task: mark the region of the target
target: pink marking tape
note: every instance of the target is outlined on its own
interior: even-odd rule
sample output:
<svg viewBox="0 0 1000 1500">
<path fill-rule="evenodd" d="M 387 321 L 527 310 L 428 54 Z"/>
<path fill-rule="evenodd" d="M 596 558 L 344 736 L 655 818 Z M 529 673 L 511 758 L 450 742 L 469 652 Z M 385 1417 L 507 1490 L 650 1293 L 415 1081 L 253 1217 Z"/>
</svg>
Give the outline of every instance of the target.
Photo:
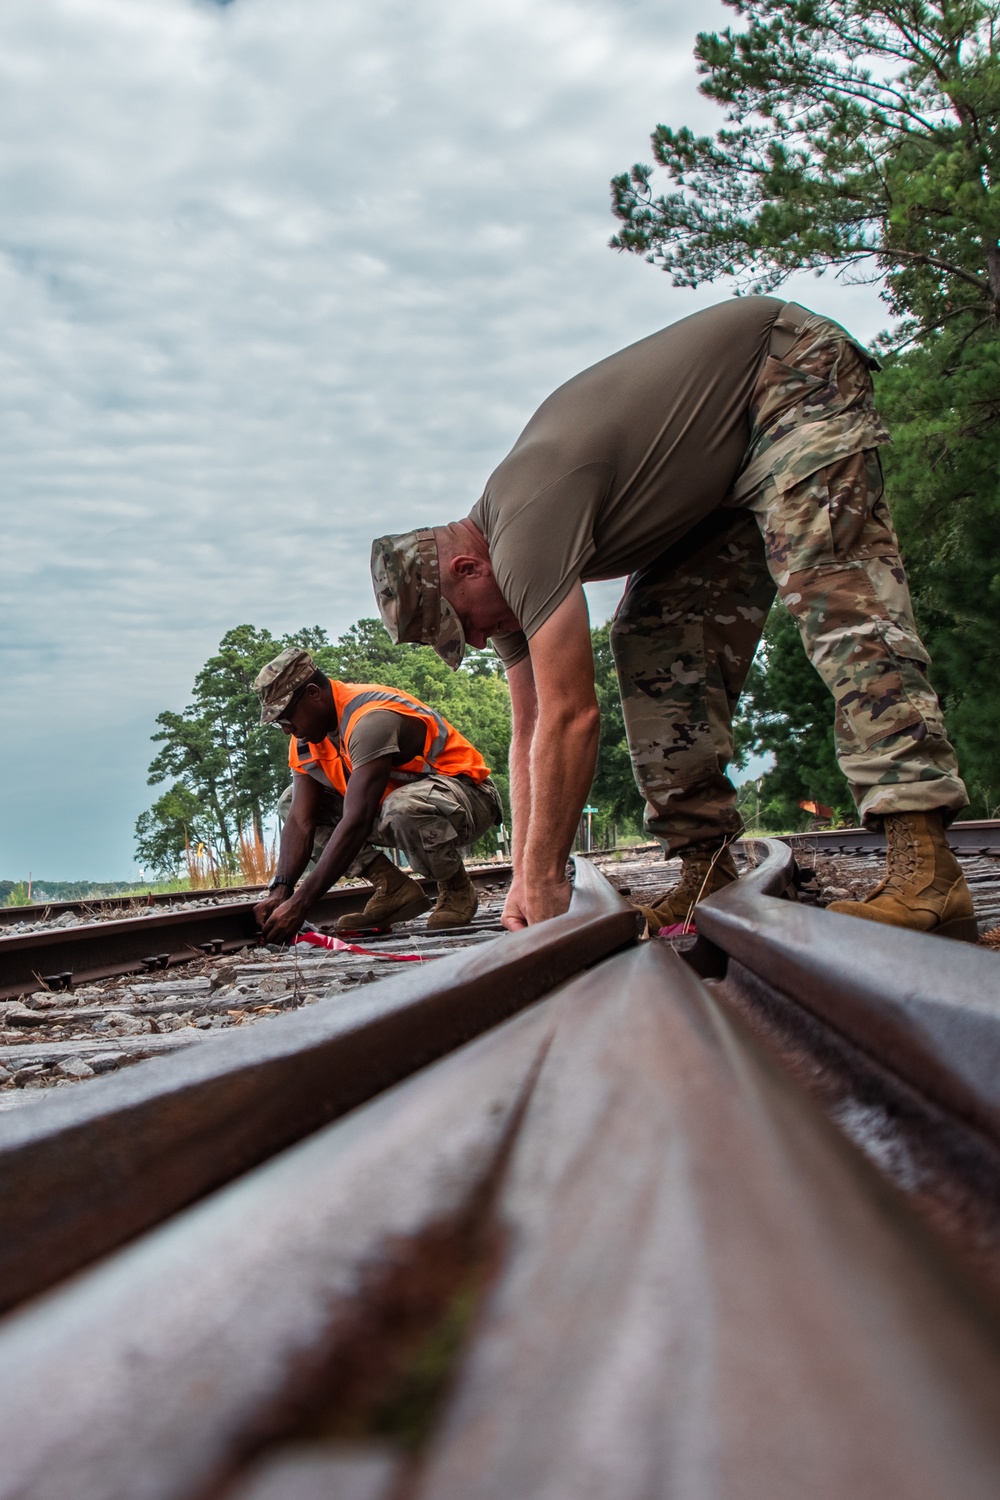
<svg viewBox="0 0 1000 1500">
<path fill-rule="evenodd" d="M 697 930 L 691 921 L 686 923 L 676 923 L 661 927 L 654 935 L 659 938 L 670 938 L 693 934 Z"/>
<path fill-rule="evenodd" d="M 295 937 L 294 944 L 303 944 L 324 948 L 328 950 L 350 952 L 355 954 L 399 961 L 422 962 L 422 957 L 418 954 L 403 954 L 387 952 L 383 950 L 375 951 L 317 932 L 302 932 Z"/>
</svg>

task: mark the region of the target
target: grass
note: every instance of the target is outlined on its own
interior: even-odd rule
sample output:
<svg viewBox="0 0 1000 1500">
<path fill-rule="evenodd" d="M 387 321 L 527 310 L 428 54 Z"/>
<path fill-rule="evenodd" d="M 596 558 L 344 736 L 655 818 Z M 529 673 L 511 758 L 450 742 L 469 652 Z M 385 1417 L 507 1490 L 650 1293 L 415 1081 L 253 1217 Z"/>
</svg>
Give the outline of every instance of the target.
<svg viewBox="0 0 1000 1500">
<path fill-rule="evenodd" d="M 187 873 L 187 888 L 195 890 L 220 888 L 235 885 L 265 885 L 275 872 L 277 861 L 276 840 L 267 845 L 256 829 L 252 833 L 240 832 L 235 855 L 235 864 L 232 856 L 222 855 L 204 843 L 186 848 L 184 856 Z"/>
</svg>

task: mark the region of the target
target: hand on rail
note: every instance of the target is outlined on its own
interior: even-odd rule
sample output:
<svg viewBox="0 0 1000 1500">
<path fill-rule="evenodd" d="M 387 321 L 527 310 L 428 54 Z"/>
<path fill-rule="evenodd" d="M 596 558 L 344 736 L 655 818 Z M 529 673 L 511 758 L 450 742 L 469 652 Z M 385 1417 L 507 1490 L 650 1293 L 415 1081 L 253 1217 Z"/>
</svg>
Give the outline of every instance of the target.
<svg viewBox="0 0 1000 1500">
<path fill-rule="evenodd" d="M 257 928 L 262 930 L 273 913 L 287 898 L 289 892 L 283 887 L 279 890 L 271 891 L 256 903 L 254 911 Z"/>
<path fill-rule="evenodd" d="M 564 876 L 558 880 L 528 882 L 516 878 L 507 897 L 502 918 L 502 925 L 509 930 L 517 930 L 565 913 L 568 909 L 573 888 L 568 879 Z"/>
<path fill-rule="evenodd" d="M 266 944 L 278 944 L 290 941 L 299 930 L 306 916 L 305 905 L 296 893 L 286 900 L 279 899 L 277 906 L 272 906 L 270 902 L 260 902 L 257 909 L 258 925 L 262 927 L 261 941 Z"/>
</svg>

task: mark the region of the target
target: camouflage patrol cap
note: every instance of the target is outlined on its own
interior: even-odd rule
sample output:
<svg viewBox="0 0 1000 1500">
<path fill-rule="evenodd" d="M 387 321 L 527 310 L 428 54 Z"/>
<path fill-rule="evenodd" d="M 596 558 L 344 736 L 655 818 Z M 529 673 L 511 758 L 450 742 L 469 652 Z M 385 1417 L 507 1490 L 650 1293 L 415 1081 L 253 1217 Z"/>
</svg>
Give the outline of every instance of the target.
<svg viewBox="0 0 1000 1500">
<path fill-rule="evenodd" d="M 317 670 L 316 666 L 308 652 L 301 648 L 288 647 L 261 669 L 253 683 L 253 687 L 261 702 L 261 724 L 269 724 L 281 717 L 294 695 L 313 675 Z"/>
<path fill-rule="evenodd" d="M 377 538 L 372 545 L 371 570 L 376 599 L 384 623 L 393 642 L 430 644 L 453 671 L 460 665 L 465 649 L 464 630 L 457 614 L 441 593 L 439 556 L 434 532 L 430 529 L 420 529 L 405 533 Z"/>
</svg>

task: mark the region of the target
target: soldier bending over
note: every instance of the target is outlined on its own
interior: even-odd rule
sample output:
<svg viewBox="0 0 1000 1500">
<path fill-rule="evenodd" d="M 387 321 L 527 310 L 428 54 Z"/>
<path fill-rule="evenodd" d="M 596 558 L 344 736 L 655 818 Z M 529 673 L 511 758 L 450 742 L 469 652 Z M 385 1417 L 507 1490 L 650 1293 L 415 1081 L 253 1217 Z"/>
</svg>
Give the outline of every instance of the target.
<svg viewBox="0 0 1000 1500">
<path fill-rule="evenodd" d="M 478 907 L 477 897 L 459 854 L 501 819 L 501 802 L 481 754 L 436 711 L 396 688 L 331 680 L 318 670 L 307 651 L 290 647 L 263 668 L 253 684 L 261 702 L 261 724 L 275 723 L 288 737 L 292 784 L 278 804 L 283 820 L 277 872 L 256 911 L 265 942 L 285 942 L 299 930 L 310 907 L 344 874 L 364 876 L 376 887 L 363 911 L 342 916 L 337 925 L 343 933 L 382 927 L 417 916 L 432 906 L 419 884 L 401 871 L 375 845 L 401 848 L 414 870 L 437 881 L 439 895 L 426 925 L 434 930 L 468 924 Z M 298 883 L 312 858 L 316 867 Z"/>
<path fill-rule="evenodd" d="M 864 822 L 887 832 L 887 880 L 864 902 L 837 902 L 831 909 L 858 917 L 975 941 L 971 896 L 945 838 L 945 826 L 968 801 L 927 670 L 883 489 L 878 447 L 889 439 L 874 407 L 870 357 L 838 324 L 779 299 L 747 296 L 698 312 L 584 371 L 543 402 L 465 520 L 375 541 L 371 565 L 379 607 L 393 639 L 431 643 L 454 668 L 465 646 L 492 640 L 507 669 L 513 712 L 511 766 L 515 875 L 503 920 L 513 928 L 564 912 L 570 898 L 564 865 L 595 768 L 599 724 L 584 581 L 630 575 L 613 624 L 612 639 L 634 772 L 646 808 L 645 827 L 683 861 L 680 882 L 647 912 L 652 930 L 684 921 L 697 901 L 738 877 L 728 846 L 742 831 L 727 770 L 733 751 L 732 717 L 776 590 L 796 621 L 807 653 L 836 700 L 836 754 Z"/>
</svg>

